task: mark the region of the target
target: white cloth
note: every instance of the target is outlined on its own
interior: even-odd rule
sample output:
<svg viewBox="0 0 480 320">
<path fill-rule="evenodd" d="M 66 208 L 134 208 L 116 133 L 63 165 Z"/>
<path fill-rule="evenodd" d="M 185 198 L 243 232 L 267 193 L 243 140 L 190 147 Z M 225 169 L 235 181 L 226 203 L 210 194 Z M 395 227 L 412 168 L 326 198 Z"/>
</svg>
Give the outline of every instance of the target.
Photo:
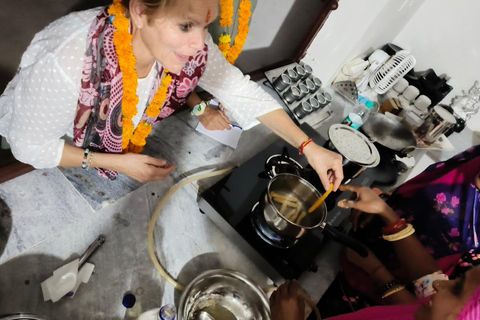
<svg viewBox="0 0 480 320">
<path fill-rule="evenodd" d="M 61 161 L 64 144 L 62 137 L 68 133 L 72 133 L 80 87 L 87 33 L 94 18 L 102 8 L 97 8 L 85 11 L 72 13 L 54 22 L 37 34 L 22 57 L 19 72 L 9 84 L 0 99 L 0 135 L 4 136 L 10 144 L 14 156 L 20 161 L 30 164 L 36 168 L 56 167 Z M 232 66 L 226 61 L 209 34 L 206 40 L 209 50 L 207 67 L 199 85 L 212 94 L 230 111 L 237 123 L 245 129 L 251 128 L 259 122 L 255 118 L 282 107 L 275 100 L 236 68 Z"/>
</svg>

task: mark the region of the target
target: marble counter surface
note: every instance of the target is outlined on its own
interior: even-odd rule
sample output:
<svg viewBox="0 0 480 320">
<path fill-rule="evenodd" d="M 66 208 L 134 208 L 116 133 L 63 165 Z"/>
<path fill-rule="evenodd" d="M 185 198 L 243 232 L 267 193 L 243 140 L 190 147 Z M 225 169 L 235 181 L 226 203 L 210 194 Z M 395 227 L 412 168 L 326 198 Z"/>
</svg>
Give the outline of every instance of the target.
<svg viewBox="0 0 480 320">
<path fill-rule="evenodd" d="M 94 170 L 68 169 L 50 169 L 34 171 L 0 185 L 0 197 L 10 209 L 2 211 L 2 228 L 7 234 L 0 238 L 0 315 L 15 312 L 27 312 L 41 314 L 51 319 L 133 319 L 134 315 L 121 305 L 122 298 L 126 292 L 134 293 L 138 300 L 136 313 L 157 307 L 167 303 L 178 303 L 180 294 L 161 278 L 149 258 L 147 247 L 147 232 L 149 221 L 158 202 L 176 182 L 193 173 L 239 165 L 277 139 L 268 129 L 260 125 L 244 132 L 235 151 L 195 131 L 197 120 L 185 111 L 163 121 L 149 139 L 145 153 L 166 159 L 177 167 L 166 180 L 143 185 L 121 174 L 116 181 L 110 182 L 99 178 Z M 236 246 L 204 215 L 199 212 L 197 202 L 199 191 L 210 185 L 220 177 L 186 186 L 174 195 L 160 214 L 155 230 L 156 249 L 160 259 L 172 276 L 185 285 L 202 271 L 214 268 L 227 268 L 236 270 L 252 278 L 262 287 L 270 281 L 258 268 L 237 250 Z M 56 303 L 43 301 L 40 283 L 52 275 L 53 271 L 81 255 L 100 234 L 106 235 L 106 243 L 88 260 L 96 266 L 89 283 L 81 285 L 74 298 L 64 298 Z M 328 252 L 338 252 L 338 246 L 329 242 L 320 260 L 318 273 L 310 274 L 301 282 L 314 299 L 319 299 L 338 272 L 337 255 Z"/>
</svg>

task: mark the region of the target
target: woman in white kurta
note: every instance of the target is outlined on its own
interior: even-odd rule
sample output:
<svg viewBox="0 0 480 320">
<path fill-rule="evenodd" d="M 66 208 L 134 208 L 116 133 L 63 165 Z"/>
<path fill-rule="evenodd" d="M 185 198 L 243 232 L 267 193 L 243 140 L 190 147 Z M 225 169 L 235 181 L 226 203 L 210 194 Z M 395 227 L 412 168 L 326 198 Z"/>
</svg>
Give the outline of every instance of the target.
<svg viewBox="0 0 480 320">
<path fill-rule="evenodd" d="M 130 152 L 126 153 L 112 153 L 101 149 L 87 156 L 84 148 L 66 144 L 62 136 L 72 134 L 77 113 L 77 106 L 81 100 L 81 82 L 85 72 L 85 54 L 86 40 L 92 28 L 92 21 L 97 18 L 102 8 L 70 14 L 56 21 L 37 34 L 22 58 L 19 71 L 0 98 L 0 135 L 6 137 L 16 158 L 37 168 L 64 166 L 84 167 L 88 158 L 90 167 L 103 168 L 110 172 L 118 171 L 140 181 L 150 181 L 162 179 L 173 170 L 173 165 L 167 166 L 164 160 Z M 124 1 L 127 16 L 130 21 L 131 45 L 135 59 L 135 70 L 138 77 L 136 115 L 131 119 L 134 127 L 138 126 L 152 97 L 149 93 L 155 80 L 162 77 L 161 73 L 167 69 L 174 77 L 185 71 L 190 61 L 202 50 L 208 51 L 208 59 L 197 84 L 215 96 L 243 128 L 247 129 L 261 122 L 292 145 L 298 147 L 309 138 L 291 120 L 277 103 L 257 85 L 227 62 L 207 32 L 207 27 L 218 15 L 218 0 L 159 0 L 155 8 L 149 8 L 140 0 Z M 318 173 L 326 187 L 332 181 L 336 189 L 343 178 L 341 156 L 310 142 L 303 149 L 308 161 Z M 199 117 L 202 122 L 215 123 L 218 128 L 228 122 L 223 113 L 207 107 L 207 111 Z M 172 102 L 170 93 L 162 109 L 163 117 L 169 114 L 168 104 Z M 195 101 L 196 97 L 193 93 L 188 100 Z"/>
</svg>

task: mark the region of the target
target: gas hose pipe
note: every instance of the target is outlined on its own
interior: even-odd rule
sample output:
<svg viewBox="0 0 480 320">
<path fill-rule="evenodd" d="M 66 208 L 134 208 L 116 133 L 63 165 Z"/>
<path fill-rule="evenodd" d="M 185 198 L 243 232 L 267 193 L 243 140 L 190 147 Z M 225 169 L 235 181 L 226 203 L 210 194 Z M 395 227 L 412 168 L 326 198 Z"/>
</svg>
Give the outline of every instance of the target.
<svg viewBox="0 0 480 320">
<path fill-rule="evenodd" d="M 168 191 L 166 195 L 159 202 L 155 209 L 149 224 L 148 235 L 148 249 L 149 255 L 155 267 L 162 277 L 179 291 L 183 291 L 185 287 L 176 281 L 165 269 L 160 262 L 154 248 L 154 229 L 159 215 L 165 204 L 175 192 L 176 192 L 184 186 L 188 184 L 199 180 L 224 174 L 231 172 L 235 168 L 228 168 L 191 177 L 188 177 L 184 180 L 178 183 Z M 318 320 L 321 320 L 319 311 L 313 300 L 302 290 L 298 294 L 315 313 Z M 273 285 L 263 289 L 266 294 L 277 289 Z"/>
</svg>

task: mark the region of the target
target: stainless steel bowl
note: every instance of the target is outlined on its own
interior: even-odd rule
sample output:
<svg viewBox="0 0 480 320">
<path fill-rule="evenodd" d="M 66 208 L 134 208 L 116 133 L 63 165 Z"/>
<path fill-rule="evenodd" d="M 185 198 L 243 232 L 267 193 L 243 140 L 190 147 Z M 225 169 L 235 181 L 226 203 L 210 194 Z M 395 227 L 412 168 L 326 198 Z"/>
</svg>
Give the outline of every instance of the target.
<svg viewBox="0 0 480 320">
<path fill-rule="evenodd" d="M 0 320 L 48 320 L 48 319 L 42 316 L 28 313 L 16 313 L 12 314 L 0 315 Z"/>
<path fill-rule="evenodd" d="M 178 310 L 178 320 L 185 320 L 205 319 L 205 312 L 212 318 L 216 320 L 239 320 L 248 319 L 269 320 L 271 317 L 268 298 L 259 286 L 246 276 L 238 272 L 225 269 L 218 269 L 204 272 L 194 279 L 187 287 L 183 293 L 180 302 Z"/>
</svg>

